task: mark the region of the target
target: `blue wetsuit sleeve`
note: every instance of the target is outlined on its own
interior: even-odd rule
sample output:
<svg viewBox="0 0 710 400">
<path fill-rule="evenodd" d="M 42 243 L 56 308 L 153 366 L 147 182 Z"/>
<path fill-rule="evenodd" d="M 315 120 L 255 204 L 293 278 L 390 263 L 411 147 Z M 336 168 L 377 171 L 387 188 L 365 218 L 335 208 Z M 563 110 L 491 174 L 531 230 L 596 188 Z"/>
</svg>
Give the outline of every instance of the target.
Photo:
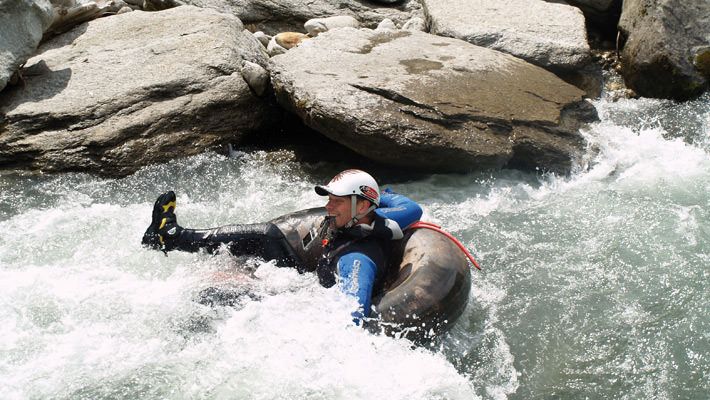
<svg viewBox="0 0 710 400">
<path fill-rule="evenodd" d="M 342 256 L 338 261 L 337 266 L 337 272 L 339 277 L 340 289 L 347 295 L 355 297 L 360 305 L 359 309 L 352 313 L 355 323 L 359 325 L 360 320 L 364 317 L 368 317 L 370 312 L 371 300 L 376 274 L 377 267 L 373 260 L 364 254 L 359 252 L 354 252 Z"/>
<path fill-rule="evenodd" d="M 420 219 L 422 215 L 422 209 L 416 202 L 403 195 L 395 193 L 388 189 L 381 193 L 380 205 L 374 212 L 382 218 L 393 220 L 403 229 Z"/>
</svg>

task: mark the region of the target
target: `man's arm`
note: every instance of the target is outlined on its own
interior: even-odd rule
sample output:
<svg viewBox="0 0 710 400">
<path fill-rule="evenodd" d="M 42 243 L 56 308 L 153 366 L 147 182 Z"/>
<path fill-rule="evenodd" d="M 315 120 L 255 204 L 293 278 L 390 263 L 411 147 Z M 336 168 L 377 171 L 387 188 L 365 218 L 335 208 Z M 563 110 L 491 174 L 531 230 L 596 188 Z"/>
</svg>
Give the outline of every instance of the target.
<svg viewBox="0 0 710 400">
<path fill-rule="evenodd" d="M 375 263 L 371 258 L 364 254 L 359 252 L 354 252 L 343 255 L 338 261 L 337 266 L 337 274 L 339 278 L 339 286 L 342 292 L 348 295 L 356 298 L 360 306 L 357 310 L 352 313 L 355 322 L 358 326 L 363 317 L 369 317 L 370 311 L 372 294 L 376 276 L 377 267 Z"/>
<path fill-rule="evenodd" d="M 378 233 L 383 229 L 392 232 L 391 239 L 402 239 L 402 230 L 421 218 L 422 210 L 418 204 L 405 196 L 393 192 L 388 189 L 381 193 L 380 206 L 374 211 L 379 218 L 377 218 L 373 227 Z M 379 233 L 378 236 L 386 237 L 385 233 Z"/>
</svg>

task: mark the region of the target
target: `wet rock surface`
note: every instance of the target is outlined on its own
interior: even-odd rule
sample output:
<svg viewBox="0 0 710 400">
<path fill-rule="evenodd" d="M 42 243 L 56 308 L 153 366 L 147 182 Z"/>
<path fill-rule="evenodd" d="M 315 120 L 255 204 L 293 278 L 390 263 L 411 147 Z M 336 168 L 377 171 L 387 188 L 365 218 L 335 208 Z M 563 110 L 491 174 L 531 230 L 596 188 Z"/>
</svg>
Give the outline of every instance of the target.
<svg viewBox="0 0 710 400">
<path fill-rule="evenodd" d="M 322 34 L 285 54 L 272 58 L 272 82 L 280 104 L 298 115 L 307 125 L 364 156 L 388 164 L 432 171 L 466 171 L 479 168 L 514 166 L 566 172 L 585 143 L 577 131 L 581 124 L 596 117 L 593 107 L 583 100 L 583 92 L 546 71 L 509 55 L 454 39 L 418 32 L 385 30 L 377 31 L 344 28 Z"/>
<path fill-rule="evenodd" d="M 254 82 L 264 81 L 254 71 L 256 66 L 266 67 L 267 57 L 263 48 L 235 17 L 193 7 L 179 7 L 157 13 L 134 12 L 92 21 L 46 43 L 40 49 L 40 53 L 27 63 L 24 84 L 2 92 L 0 99 L 0 167 L 39 169 L 45 171 L 87 171 L 109 175 L 126 175 L 145 165 L 202 152 L 209 148 L 238 140 L 243 134 L 260 129 L 269 119 L 270 103 L 255 94 L 241 73 L 245 62 L 249 62 L 247 76 Z"/>
<path fill-rule="evenodd" d="M 583 66 L 589 62 L 590 52 L 587 42 L 583 14 L 576 8 L 561 4 L 538 2 L 531 0 L 517 0 L 502 2 L 490 0 L 422 0 L 426 14 L 431 20 L 431 34 L 458 38 L 477 45 L 490 48 L 508 53 L 539 66 L 550 68 L 571 68 Z M 539 3 L 536 7 L 531 7 L 532 2 Z"/>
<path fill-rule="evenodd" d="M 430 32 L 437 35 L 458 38 L 473 44 L 505 52 L 556 73 L 569 82 L 588 91 L 592 97 L 598 96 L 601 84 L 600 72 L 592 63 L 590 48 L 587 42 L 584 16 L 579 9 L 565 4 L 551 3 L 535 0 L 514 0 L 502 2 L 494 0 L 422 0 L 425 13 L 430 23 Z"/>
<path fill-rule="evenodd" d="M 272 146 L 274 142 L 298 145 L 305 140 L 301 129 L 313 136 L 307 147 L 336 148 L 377 163 L 427 171 L 466 171 L 480 168 L 515 167 L 567 172 L 584 146 L 578 128 L 595 117 L 592 107 L 581 96 L 598 97 L 602 86 L 601 68 L 624 74 L 625 82 L 615 80 L 613 91 L 623 97 L 647 96 L 686 99 L 707 90 L 710 73 L 710 3 L 673 0 L 626 0 L 618 45 L 623 48 L 620 59 L 614 45 L 621 0 L 514 0 L 506 2 L 487 0 L 326 0 L 315 2 L 263 0 L 71 0 L 0 0 L 0 7 L 22 8 L 33 20 L 3 15 L 0 68 L 0 84 L 10 79 L 12 84 L 0 92 L 0 168 L 21 168 L 48 171 L 89 171 L 106 175 L 126 175 L 146 165 L 225 146 Z M 584 30 L 597 17 L 602 27 L 591 30 L 592 53 Z M 42 29 L 46 43 L 34 51 Z M 281 106 L 274 103 L 274 88 Z"/>
<path fill-rule="evenodd" d="M 670 98 L 681 100 L 696 96 L 707 90 L 710 79 L 710 1 L 658 0 L 625 0 L 623 7 L 619 27 L 626 37 L 622 52 L 622 71 L 626 84 L 640 95 L 649 97 Z"/>
<path fill-rule="evenodd" d="M 48 0 L 0 0 L 0 90 L 2 90 L 21 65 L 29 59 L 38 47 L 44 31 L 48 28 L 52 20 L 52 7 Z"/>
</svg>

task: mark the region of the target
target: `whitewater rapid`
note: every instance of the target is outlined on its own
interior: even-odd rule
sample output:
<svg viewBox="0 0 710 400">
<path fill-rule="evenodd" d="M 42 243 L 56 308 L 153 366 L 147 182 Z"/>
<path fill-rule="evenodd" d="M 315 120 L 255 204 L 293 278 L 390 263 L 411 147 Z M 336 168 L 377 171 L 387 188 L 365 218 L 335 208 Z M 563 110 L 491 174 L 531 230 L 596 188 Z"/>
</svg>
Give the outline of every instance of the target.
<svg viewBox="0 0 710 400">
<path fill-rule="evenodd" d="M 315 277 L 258 260 L 236 260 L 227 255 L 164 253 L 143 249 L 139 244 L 157 194 L 169 189 L 176 190 L 180 225 L 199 228 L 265 221 L 287 212 L 323 204 L 312 188 L 346 165 L 298 163 L 290 151 L 233 153 L 230 157 L 208 154 L 146 168 L 125 179 L 103 179 L 83 174 L 39 175 L 21 172 L 0 174 L 0 393 L 6 399 L 355 399 L 370 398 L 407 399 L 656 398 L 705 398 L 710 391 L 710 279 L 710 97 L 683 104 L 648 99 L 595 102 L 602 120 L 584 131 L 590 147 L 570 177 L 508 171 L 403 178 L 385 171 L 375 171 L 382 184 L 416 199 L 425 209 L 424 219 L 441 224 L 473 250 L 484 271 L 473 273 L 473 288 L 468 308 L 450 334 L 432 348 L 415 348 L 406 340 L 368 334 L 350 323 L 349 309 L 354 305 L 333 289 L 320 288 Z M 225 276 L 237 276 L 232 284 L 246 293 L 236 307 L 206 307 L 193 301 L 199 292 Z"/>
</svg>

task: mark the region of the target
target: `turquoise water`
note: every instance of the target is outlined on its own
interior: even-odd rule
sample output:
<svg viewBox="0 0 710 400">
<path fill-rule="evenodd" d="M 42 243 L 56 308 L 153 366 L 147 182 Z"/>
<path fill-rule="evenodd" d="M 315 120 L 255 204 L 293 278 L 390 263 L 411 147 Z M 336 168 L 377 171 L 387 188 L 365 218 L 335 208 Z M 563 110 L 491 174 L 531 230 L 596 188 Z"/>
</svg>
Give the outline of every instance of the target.
<svg viewBox="0 0 710 400">
<path fill-rule="evenodd" d="M 381 182 L 421 202 L 427 219 L 443 225 L 473 250 L 484 271 L 473 273 L 473 290 L 468 308 L 451 333 L 432 349 L 414 348 L 405 340 L 370 335 L 349 324 L 349 301 L 334 290 L 319 287 L 316 278 L 256 260 L 236 260 L 223 256 L 145 251 L 139 245 L 155 196 L 167 189 L 177 190 L 179 223 L 193 227 L 263 221 L 294 210 L 323 204 L 311 189 L 343 166 L 328 164 L 299 164 L 288 151 L 236 153 L 229 157 L 208 154 L 145 169 L 118 181 L 78 174 L 48 175 L 5 173 L 0 176 L 0 393 L 7 399 L 366 399 L 707 399 L 710 392 L 710 138 L 710 97 L 683 104 L 646 99 L 596 102 L 602 120 L 584 132 L 591 144 L 577 171 L 568 177 L 510 171 L 461 175 L 432 175 L 406 179 L 377 170 Z M 223 279 L 250 292 L 236 308 L 208 308 L 191 301 L 200 289 Z"/>
</svg>

